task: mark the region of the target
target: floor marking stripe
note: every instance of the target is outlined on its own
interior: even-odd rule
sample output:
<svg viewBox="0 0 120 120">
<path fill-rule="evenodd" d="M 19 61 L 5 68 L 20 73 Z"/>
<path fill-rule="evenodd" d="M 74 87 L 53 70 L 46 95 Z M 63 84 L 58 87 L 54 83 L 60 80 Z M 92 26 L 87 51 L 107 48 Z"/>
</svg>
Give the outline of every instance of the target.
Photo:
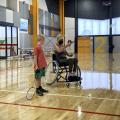
<svg viewBox="0 0 120 120">
<path fill-rule="evenodd" d="M 63 111 L 76 112 L 80 112 L 78 110 L 72 109 L 59 108 L 51 107 L 40 106 L 34 105 L 30 105 L 22 104 L 14 103 L 0 102 L 0 104 L 9 105 L 19 106 L 24 107 L 31 107 L 44 109 L 48 109 L 55 110 Z M 107 116 L 120 117 L 120 115 L 119 114 L 115 114 L 103 113 L 98 112 L 84 111 L 80 111 L 83 113 L 90 114 L 103 115 Z"/>
<path fill-rule="evenodd" d="M 66 97 L 79 98 L 93 99 L 104 100 L 112 101 L 116 101 L 120 102 L 120 100 L 119 99 L 115 99 L 105 98 L 101 98 L 90 96 L 92 97 L 86 96 L 82 96 L 72 95 L 58 94 L 47 94 L 45 95 L 51 96 L 55 96 Z M 16 91 L 4 90 L 0 90 L 0 91 L 5 92 L 3 91 L 7 92 L 20 93 L 26 94 L 28 92 Z"/>
<path fill-rule="evenodd" d="M 0 92 L 8 92 L 13 93 L 11 92 L 16 93 L 26 93 L 28 92 L 17 91 L 5 90 L 0 90 Z"/>
<path fill-rule="evenodd" d="M 82 96 L 70 95 L 58 94 L 48 94 L 46 95 L 55 96 L 68 97 L 81 98 L 93 99 L 104 100 L 112 101 L 116 101 L 120 102 L 120 100 L 118 99 L 103 98 L 94 97 L 90 96 L 92 97 L 86 96 Z"/>
</svg>

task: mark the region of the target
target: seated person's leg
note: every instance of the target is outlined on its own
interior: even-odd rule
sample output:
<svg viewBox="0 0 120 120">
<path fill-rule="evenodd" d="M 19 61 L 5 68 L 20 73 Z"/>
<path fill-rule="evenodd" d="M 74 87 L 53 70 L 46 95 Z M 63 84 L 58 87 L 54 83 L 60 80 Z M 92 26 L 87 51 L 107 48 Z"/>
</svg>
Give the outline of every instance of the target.
<svg viewBox="0 0 120 120">
<path fill-rule="evenodd" d="M 76 72 L 77 64 L 77 59 L 75 58 L 72 58 L 68 59 L 61 59 L 57 60 L 60 66 L 69 66 L 69 73 Z"/>
<path fill-rule="evenodd" d="M 73 72 L 77 72 L 76 71 L 78 63 L 78 61 L 75 57 L 74 59 L 74 65 Z"/>
<path fill-rule="evenodd" d="M 73 60 L 69 59 L 67 59 L 61 60 L 61 58 L 58 62 L 60 66 L 69 66 L 69 72 L 72 73 L 73 66 L 74 64 L 73 65 Z"/>
<path fill-rule="evenodd" d="M 72 59 L 68 59 L 67 61 L 69 64 L 69 73 L 72 73 L 73 66 L 74 64 L 73 65 L 73 60 Z"/>
<path fill-rule="evenodd" d="M 76 58 L 72 58 L 68 59 L 68 60 L 70 68 L 70 72 L 76 72 L 78 61 Z"/>
<path fill-rule="evenodd" d="M 59 60 L 58 61 L 59 65 L 61 66 L 65 66 L 69 65 L 67 61 L 67 59 L 63 59 L 65 60 L 61 59 Z"/>
</svg>

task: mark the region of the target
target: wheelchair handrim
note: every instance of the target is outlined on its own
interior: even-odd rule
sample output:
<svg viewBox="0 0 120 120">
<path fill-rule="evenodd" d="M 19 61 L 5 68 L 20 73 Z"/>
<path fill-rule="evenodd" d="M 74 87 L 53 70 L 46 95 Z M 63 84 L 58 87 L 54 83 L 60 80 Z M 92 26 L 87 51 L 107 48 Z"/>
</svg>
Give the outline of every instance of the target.
<svg viewBox="0 0 120 120">
<path fill-rule="evenodd" d="M 47 85 L 51 85 L 54 84 L 57 80 L 56 79 L 58 72 L 58 66 L 56 62 L 54 61 L 52 62 L 50 62 L 47 67 L 46 70 L 45 80 Z M 51 70 L 52 71 L 47 71 L 50 70 L 50 66 L 50 65 L 53 66 L 53 64 L 55 64 L 57 69 L 53 72 L 52 70 Z M 52 74 L 54 74 L 54 78 L 52 78 Z M 51 68 L 52 69 L 54 69 L 52 68 Z M 51 73 L 50 74 L 50 72 L 51 72 Z"/>
</svg>

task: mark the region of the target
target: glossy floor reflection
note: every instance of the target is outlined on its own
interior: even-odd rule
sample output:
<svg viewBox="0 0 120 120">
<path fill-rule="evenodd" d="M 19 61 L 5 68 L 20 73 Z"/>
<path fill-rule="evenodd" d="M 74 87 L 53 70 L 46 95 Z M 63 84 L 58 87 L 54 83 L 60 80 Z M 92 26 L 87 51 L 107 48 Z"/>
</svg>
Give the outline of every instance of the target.
<svg viewBox="0 0 120 120">
<path fill-rule="evenodd" d="M 107 72 L 111 71 L 112 72 L 120 73 L 120 68 L 119 64 L 120 54 L 115 54 L 111 55 L 110 53 L 110 55 L 106 53 L 107 54 L 79 54 L 78 56 L 79 60 L 79 64 L 80 64 L 82 70 L 96 71 Z"/>
<path fill-rule="evenodd" d="M 107 54 L 91 55 L 91 59 L 87 59 L 87 55 L 79 55 L 79 63 L 81 67 L 82 71 L 82 77 L 83 79 L 81 89 L 74 84 L 72 84 L 70 88 L 67 88 L 63 82 L 57 83 L 52 86 L 46 86 L 44 82 L 43 83 L 44 87 L 51 91 L 43 97 L 36 96 L 30 101 L 26 100 L 25 95 L 26 97 L 26 92 L 33 84 L 34 79 L 33 62 L 32 60 L 21 60 L 17 59 L 1 60 L 0 63 L 0 120 L 57 120 L 120 120 L 120 69 L 119 62 L 120 54 L 115 54 L 112 56 Z M 78 112 L 78 108 L 81 108 L 81 111 Z"/>
</svg>

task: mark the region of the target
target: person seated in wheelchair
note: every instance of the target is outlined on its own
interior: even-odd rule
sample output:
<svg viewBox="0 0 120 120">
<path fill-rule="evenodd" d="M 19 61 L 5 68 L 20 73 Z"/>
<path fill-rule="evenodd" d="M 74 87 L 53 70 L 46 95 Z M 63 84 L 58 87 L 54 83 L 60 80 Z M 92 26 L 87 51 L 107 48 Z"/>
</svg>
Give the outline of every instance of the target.
<svg viewBox="0 0 120 120">
<path fill-rule="evenodd" d="M 67 48 L 71 46 L 72 42 L 70 39 L 67 44 L 68 45 L 64 45 L 64 41 L 63 38 L 60 38 L 60 40 L 59 38 L 54 46 L 54 50 L 56 57 L 56 59 L 59 65 L 62 66 L 69 66 L 69 76 L 75 76 L 76 71 L 78 62 L 77 58 L 69 58 L 66 56 L 72 57 L 73 54 L 70 53 L 70 55 L 66 50 Z"/>
</svg>

